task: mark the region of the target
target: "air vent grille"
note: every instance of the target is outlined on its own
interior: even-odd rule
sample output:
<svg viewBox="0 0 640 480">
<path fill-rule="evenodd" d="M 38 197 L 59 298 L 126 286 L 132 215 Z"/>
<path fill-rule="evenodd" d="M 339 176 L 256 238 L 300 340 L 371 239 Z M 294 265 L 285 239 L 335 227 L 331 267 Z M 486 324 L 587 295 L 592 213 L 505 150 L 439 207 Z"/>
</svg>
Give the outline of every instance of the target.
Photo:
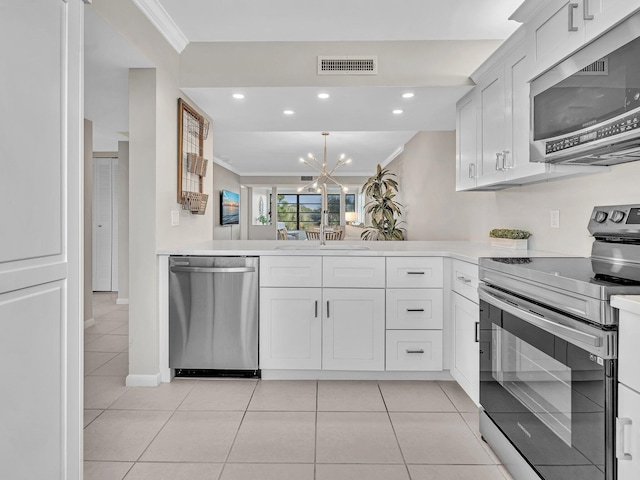
<svg viewBox="0 0 640 480">
<path fill-rule="evenodd" d="M 318 75 L 377 75 L 377 56 L 361 56 L 357 57 L 351 56 L 319 56 L 317 70 Z"/>
<path fill-rule="evenodd" d="M 301 176 L 300 179 L 302 181 L 308 182 L 313 180 L 313 176 Z"/>
<path fill-rule="evenodd" d="M 585 67 L 575 74 L 577 75 L 608 75 L 608 58 L 603 58 Z"/>
</svg>

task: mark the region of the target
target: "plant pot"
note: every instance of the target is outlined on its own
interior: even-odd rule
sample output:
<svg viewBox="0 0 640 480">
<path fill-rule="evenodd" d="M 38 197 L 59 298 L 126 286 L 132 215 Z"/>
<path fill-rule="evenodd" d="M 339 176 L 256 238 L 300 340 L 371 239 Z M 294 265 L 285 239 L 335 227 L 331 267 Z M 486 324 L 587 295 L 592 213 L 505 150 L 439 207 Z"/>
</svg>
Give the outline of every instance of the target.
<svg viewBox="0 0 640 480">
<path fill-rule="evenodd" d="M 492 247 L 498 247 L 514 249 L 522 249 L 526 250 L 528 247 L 528 239 L 519 239 L 497 238 L 490 238 Z"/>
</svg>

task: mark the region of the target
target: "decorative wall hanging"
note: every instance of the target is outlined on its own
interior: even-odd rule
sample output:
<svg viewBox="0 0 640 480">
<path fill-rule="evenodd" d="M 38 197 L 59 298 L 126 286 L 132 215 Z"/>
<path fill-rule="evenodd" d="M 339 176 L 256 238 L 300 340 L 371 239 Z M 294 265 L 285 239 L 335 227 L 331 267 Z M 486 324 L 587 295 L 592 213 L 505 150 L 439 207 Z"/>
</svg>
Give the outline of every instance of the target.
<svg viewBox="0 0 640 480">
<path fill-rule="evenodd" d="M 203 142 L 207 138 L 209 130 L 209 122 L 192 107 L 182 99 L 178 99 L 178 176 L 177 200 L 184 210 L 188 210 L 195 214 L 205 214 L 208 195 L 203 193 L 203 178 L 207 173 L 208 160 L 203 157 Z"/>
</svg>

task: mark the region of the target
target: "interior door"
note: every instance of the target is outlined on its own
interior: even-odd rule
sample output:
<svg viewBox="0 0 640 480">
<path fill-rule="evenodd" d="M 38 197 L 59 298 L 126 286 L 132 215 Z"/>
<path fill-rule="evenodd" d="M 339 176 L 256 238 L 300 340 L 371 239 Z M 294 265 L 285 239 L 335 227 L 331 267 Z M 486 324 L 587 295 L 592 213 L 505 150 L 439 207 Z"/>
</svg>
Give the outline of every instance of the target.
<svg viewBox="0 0 640 480">
<path fill-rule="evenodd" d="M 112 291 L 112 261 L 113 233 L 112 229 L 113 221 L 113 191 L 112 158 L 95 158 L 94 163 L 93 238 L 93 291 Z"/>
<path fill-rule="evenodd" d="M 81 478 L 81 450 L 82 297 L 81 293 L 82 223 L 82 53 L 83 13 L 81 0 L 35 0 L 27 2 L 1 0 L 0 5 L 0 55 L 2 59 L 0 101 L 0 201 L 4 206 L 0 245 L 0 364 L 4 366 L 0 399 L 0 477 L 15 480 L 45 479 L 58 480 L 76 480 Z"/>
</svg>

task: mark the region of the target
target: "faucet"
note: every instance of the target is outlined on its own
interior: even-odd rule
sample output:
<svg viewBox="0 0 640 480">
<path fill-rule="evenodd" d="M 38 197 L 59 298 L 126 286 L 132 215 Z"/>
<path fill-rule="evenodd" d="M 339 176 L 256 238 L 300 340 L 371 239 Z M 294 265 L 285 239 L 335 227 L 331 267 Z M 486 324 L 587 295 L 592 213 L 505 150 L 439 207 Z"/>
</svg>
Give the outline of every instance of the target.
<svg viewBox="0 0 640 480">
<path fill-rule="evenodd" d="M 328 220 L 327 191 L 326 183 L 321 183 L 321 211 L 320 234 L 320 245 L 326 245 L 325 230 L 325 224 Z"/>
</svg>

